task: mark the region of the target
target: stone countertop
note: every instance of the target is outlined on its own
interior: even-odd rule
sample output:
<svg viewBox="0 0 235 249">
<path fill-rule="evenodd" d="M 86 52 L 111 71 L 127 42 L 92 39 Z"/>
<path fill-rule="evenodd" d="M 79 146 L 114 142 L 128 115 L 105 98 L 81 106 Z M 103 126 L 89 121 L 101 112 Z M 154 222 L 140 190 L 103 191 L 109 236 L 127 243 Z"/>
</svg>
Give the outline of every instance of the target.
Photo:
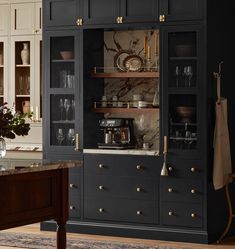
<svg viewBox="0 0 235 249">
<path fill-rule="evenodd" d="M 16 166 L 13 168 L 5 166 L 1 166 L 0 164 L 0 176 L 12 175 L 25 173 L 38 172 L 52 170 L 67 168 L 79 167 L 82 165 L 82 161 L 67 161 L 61 162 L 63 161 L 58 161 L 50 163 L 44 162 L 42 160 L 42 163 L 37 163 L 30 166 L 25 166 L 22 162 L 22 166 Z"/>
</svg>

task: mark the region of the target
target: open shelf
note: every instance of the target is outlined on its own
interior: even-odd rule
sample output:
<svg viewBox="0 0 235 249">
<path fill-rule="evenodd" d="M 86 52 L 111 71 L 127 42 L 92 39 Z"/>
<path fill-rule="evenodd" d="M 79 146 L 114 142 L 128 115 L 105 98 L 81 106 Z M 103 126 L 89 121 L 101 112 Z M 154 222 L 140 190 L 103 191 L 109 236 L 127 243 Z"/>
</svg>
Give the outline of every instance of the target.
<svg viewBox="0 0 235 249">
<path fill-rule="evenodd" d="M 63 60 L 65 59 L 53 59 L 52 62 L 58 63 L 62 63 L 67 62 L 65 63 L 70 62 L 75 62 L 75 60 L 73 59 Z"/>
<path fill-rule="evenodd" d="M 176 56 L 168 58 L 171 60 L 197 60 L 197 57 L 193 56 L 194 57 L 177 57 Z"/>
<path fill-rule="evenodd" d="M 142 113 L 157 113 L 159 112 L 159 108 L 93 108 L 92 110 L 93 112 L 102 113 L 131 113 L 135 114 Z"/>
<path fill-rule="evenodd" d="M 159 72 L 121 72 L 103 73 L 96 73 L 92 72 L 91 75 L 92 78 L 159 78 Z"/>
<path fill-rule="evenodd" d="M 17 64 L 16 67 L 30 67 L 30 64 Z"/>
</svg>

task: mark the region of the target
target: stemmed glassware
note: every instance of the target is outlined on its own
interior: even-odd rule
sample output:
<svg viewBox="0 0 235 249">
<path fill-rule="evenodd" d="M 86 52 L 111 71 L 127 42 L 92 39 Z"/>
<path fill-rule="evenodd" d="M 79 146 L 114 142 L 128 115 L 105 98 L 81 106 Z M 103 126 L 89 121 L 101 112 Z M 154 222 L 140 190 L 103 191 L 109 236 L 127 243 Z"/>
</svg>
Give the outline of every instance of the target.
<svg viewBox="0 0 235 249">
<path fill-rule="evenodd" d="M 75 133 L 73 128 L 71 128 L 68 130 L 67 137 L 67 138 L 70 144 L 73 145 L 74 145 L 75 139 Z"/>
<path fill-rule="evenodd" d="M 65 138 L 65 135 L 63 129 L 62 128 L 58 128 L 57 132 L 56 133 L 56 137 L 58 141 L 58 143 L 60 146 Z"/>
<path fill-rule="evenodd" d="M 193 75 L 193 73 L 192 66 L 185 66 L 184 68 L 185 82 L 185 88 L 186 86 L 191 87 L 191 82 Z"/>
<path fill-rule="evenodd" d="M 68 116 L 69 110 L 71 106 L 70 101 L 69 99 L 65 99 L 64 102 L 64 106 L 66 113 L 66 121 L 68 121 Z"/>
<path fill-rule="evenodd" d="M 61 97 L 59 101 L 60 115 L 60 120 L 62 120 L 63 116 L 63 111 L 64 105 L 63 100 Z"/>
<path fill-rule="evenodd" d="M 73 119 L 75 119 L 75 102 L 73 98 L 71 101 L 71 105 L 72 111 Z"/>
<path fill-rule="evenodd" d="M 175 68 L 174 74 L 176 83 L 176 87 L 179 87 L 179 82 L 180 72 L 180 68 L 181 67 L 177 66 Z"/>
</svg>

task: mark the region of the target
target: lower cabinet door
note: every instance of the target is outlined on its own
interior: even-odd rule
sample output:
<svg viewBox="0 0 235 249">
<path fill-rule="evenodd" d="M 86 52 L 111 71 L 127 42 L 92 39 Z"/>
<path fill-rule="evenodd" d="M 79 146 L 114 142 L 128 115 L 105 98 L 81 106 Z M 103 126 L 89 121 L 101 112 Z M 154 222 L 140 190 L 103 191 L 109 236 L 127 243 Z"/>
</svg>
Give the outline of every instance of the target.
<svg viewBox="0 0 235 249">
<path fill-rule="evenodd" d="M 163 225 L 174 226 L 185 227 L 200 228 L 203 226 L 202 205 L 203 204 L 192 203 L 194 204 L 179 202 L 181 203 L 173 202 L 166 202 L 162 204 L 162 223 Z"/>
<path fill-rule="evenodd" d="M 92 219 L 94 220 L 126 222 L 147 223 L 151 224 L 158 223 L 158 212 L 157 214 L 158 209 L 154 202 L 148 201 L 134 200 L 130 200 L 114 198 L 105 199 L 89 198 L 84 199 L 84 219 Z"/>
</svg>

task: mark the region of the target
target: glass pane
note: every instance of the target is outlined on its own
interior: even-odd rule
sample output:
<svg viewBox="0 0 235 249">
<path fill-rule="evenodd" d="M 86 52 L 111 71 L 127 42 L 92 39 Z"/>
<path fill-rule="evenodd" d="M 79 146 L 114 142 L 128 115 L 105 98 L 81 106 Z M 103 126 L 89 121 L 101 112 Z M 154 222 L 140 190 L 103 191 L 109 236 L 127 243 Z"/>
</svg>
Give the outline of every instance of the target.
<svg viewBox="0 0 235 249">
<path fill-rule="evenodd" d="M 4 43 L 2 42 L 0 42 L 0 105 L 2 104 L 4 100 L 4 95 L 3 97 L 4 91 L 4 64 L 3 60 L 4 54 Z"/>
<path fill-rule="evenodd" d="M 40 41 L 40 61 L 39 66 L 40 64 L 40 70 L 39 68 L 40 72 L 39 75 L 40 79 L 39 77 L 40 87 L 40 118 L 42 118 L 42 108 L 43 110 L 42 105 L 42 96 L 43 92 L 42 83 L 42 41 Z"/>
</svg>

